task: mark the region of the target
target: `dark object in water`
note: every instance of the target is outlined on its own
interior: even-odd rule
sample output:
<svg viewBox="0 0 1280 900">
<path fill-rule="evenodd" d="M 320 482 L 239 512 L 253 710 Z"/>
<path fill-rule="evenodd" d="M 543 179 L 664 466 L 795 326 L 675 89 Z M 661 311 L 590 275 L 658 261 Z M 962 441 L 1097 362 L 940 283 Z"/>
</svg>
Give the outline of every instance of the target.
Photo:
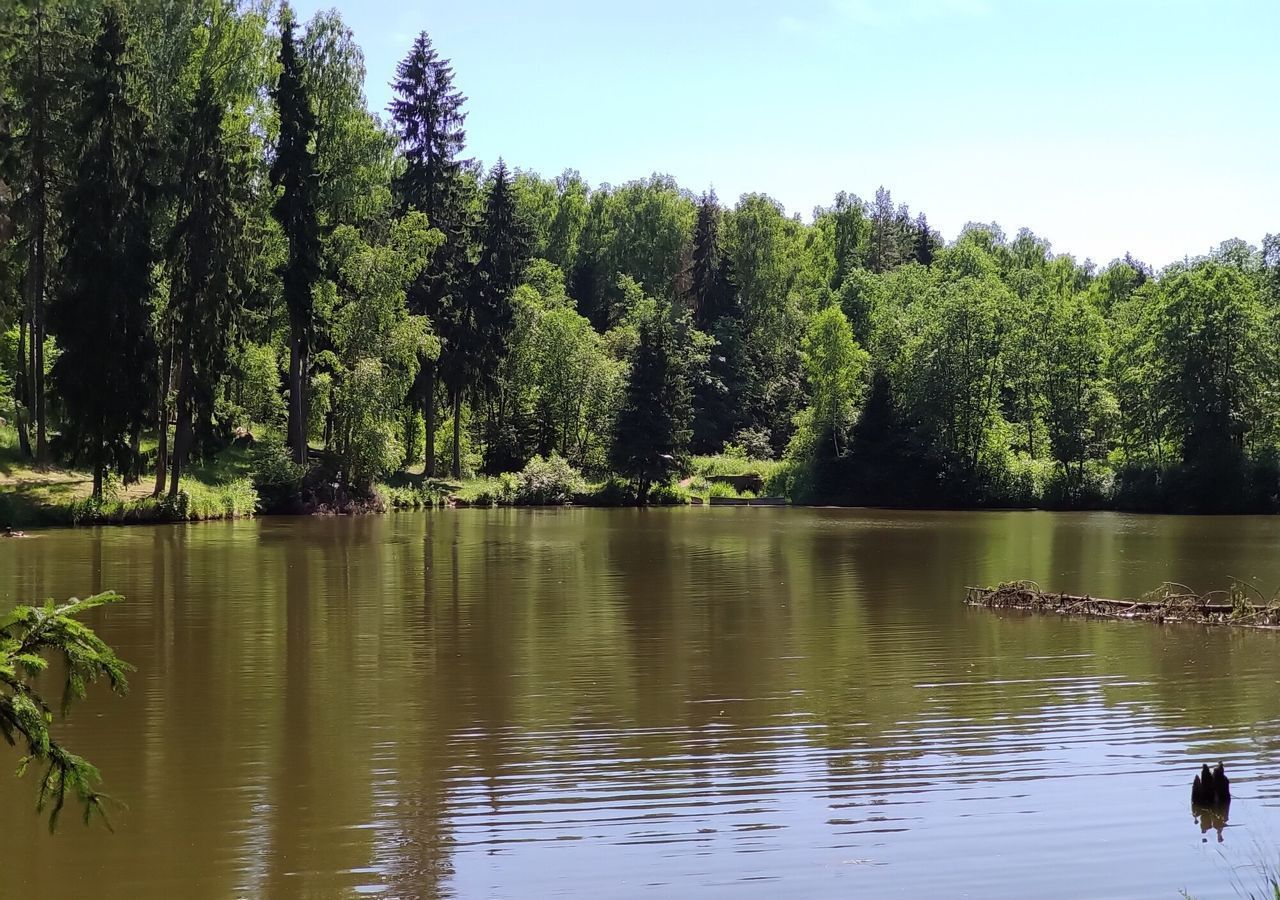
<svg viewBox="0 0 1280 900">
<path fill-rule="evenodd" d="M 1217 843 L 1224 843 L 1224 830 L 1228 824 L 1230 804 L 1228 803 L 1218 807 L 1192 805 L 1192 816 L 1200 829 L 1202 836 L 1206 836 L 1210 830 L 1216 831 Z M 1202 837 L 1203 842 L 1208 842 L 1207 837 Z"/>
<path fill-rule="evenodd" d="M 1280 605 L 1269 602 L 1258 604 L 1243 602 L 1243 587 L 1237 585 L 1231 592 L 1219 591 L 1199 594 L 1181 585 L 1166 584 L 1140 598 L 1118 600 L 1056 593 L 1043 591 L 1034 582 L 1005 582 L 994 588 L 967 587 L 965 603 L 971 606 L 1101 618 L 1148 621 L 1161 624 L 1178 622 L 1276 629 L 1280 629 Z"/>
<path fill-rule="evenodd" d="M 1221 805 L 1229 803 L 1231 799 L 1230 793 L 1229 780 L 1225 773 L 1221 760 L 1213 771 L 1215 799 L 1217 804 Z"/>
<path fill-rule="evenodd" d="M 1201 771 L 1193 780 L 1191 799 L 1193 804 L 1201 806 L 1209 806 L 1213 804 L 1214 788 L 1212 774 L 1207 765 L 1202 765 Z"/>
<path fill-rule="evenodd" d="M 1192 789 L 1192 803 L 1199 806 L 1210 807 L 1221 807 L 1230 803 L 1230 797 L 1229 780 L 1225 774 L 1223 765 L 1220 761 L 1212 772 L 1207 765 L 1202 765 L 1201 773 L 1194 778 Z"/>
</svg>

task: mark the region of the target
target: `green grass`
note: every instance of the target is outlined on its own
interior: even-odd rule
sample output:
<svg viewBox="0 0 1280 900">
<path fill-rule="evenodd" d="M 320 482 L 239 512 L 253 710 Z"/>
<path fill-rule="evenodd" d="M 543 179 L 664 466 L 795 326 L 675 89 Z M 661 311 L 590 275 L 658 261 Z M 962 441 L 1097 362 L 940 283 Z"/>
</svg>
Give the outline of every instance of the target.
<svg viewBox="0 0 1280 900">
<path fill-rule="evenodd" d="M 386 480 L 375 485 L 376 493 L 383 498 L 389 508 L 405 510 L 423 509 L 443 505 L 448 495 L 448 484 L 437 479 L 428 479 L 419 473 L 399 472 L 389 476 Z"/>
<path fill-rule="evenodd" d="M 721 455 L 696 456 L 692 458 L 692 474 L 696 477 L 755 474 L 766 482 L 782 464 L 781 461 L 748 459 L 742 457 Z"/>
<path fill-rule="evenodd" d="M 229 448 L 210 461 L 190 467 L 182 479 L 179 497 L 174 501 L 150 496 L 155 475 L 145 475 L 136 485 L 115 486 L 109 495 L 98 501 L 91 499 L 92 479 L 87 471 L 50 466 L 41 469 L 20 455 L 14 428 L 0 429 L 0 526 L 22 527 L 88 524 L 116 524 L 206 520 L 254 516 L 259 499 L 251 481 L 251 454 L 243 448 Z"/>
</svg>

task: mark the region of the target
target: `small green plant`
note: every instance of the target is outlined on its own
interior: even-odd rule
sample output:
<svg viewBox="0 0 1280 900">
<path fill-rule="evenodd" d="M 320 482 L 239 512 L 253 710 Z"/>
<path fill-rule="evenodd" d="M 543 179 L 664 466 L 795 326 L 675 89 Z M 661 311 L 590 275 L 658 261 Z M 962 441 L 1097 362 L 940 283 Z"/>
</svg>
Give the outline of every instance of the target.
<svg viewBox="0 0 1280 900">
<path fill-rule="evenodd" d="M 707 492 L 708 498 L 716 498 L 735 499 L 740 496 L 739 492 L 730 483 L 717 481 L 710 483 Z"/>
<path fill-rule="evenodd" d="M 563 458 L 553 452 L 547 459 L 536 455 L 513 480 L 512 501 L 518 505 L 562 505 L 568 503 L 585 490 L 585 482 L 581 474 Z"/>
<path fill-rule="evenodd" d="M 295 501 L 300 497 L 306 468 L 293 460 L 287 448 L 281 444 L 272 442 L 255 451 L 251 463 L 251 486 L 256 490 L 265 509 L 276 509 Z"/>
<path fill-rule="evenodd" d="M 686 505 L 689 497 L 678 487 L 671 484 L 660 484 L 652 487 L 649 492 L 648 501 L 649 505 L 662 506 Z"/>
<path fill-rule="evenodd" d="M 175 495 L 167 494 L 161 497 L 158 504 L 158 514 L 162 519 L 174 521 L 183 521 L 187 519 L 190 505 L 190 495 L 185 491 L 181 490 Z"/>
<path fill-rule="evenodd" d="M 635 493 L 633 488 L 624 480 L 614 477 L 604 482 L 593 492 L 585 498 L 591 505 L 603 507 L 613 507 L 628 506 L 635 503 Z"/>
</svg>

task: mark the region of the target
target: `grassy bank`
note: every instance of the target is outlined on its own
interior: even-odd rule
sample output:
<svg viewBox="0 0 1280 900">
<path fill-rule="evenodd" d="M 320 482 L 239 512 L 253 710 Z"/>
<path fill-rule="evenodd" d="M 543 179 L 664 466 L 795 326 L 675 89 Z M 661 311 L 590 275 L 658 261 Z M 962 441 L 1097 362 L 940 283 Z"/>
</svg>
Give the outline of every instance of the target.
<svg viewBox="0 0 1280 900">
<path fill-rule="evenodd" d="M 111 479 L 102 501 L 91 498 L 92 478 L 88 471 L 57 466 L 39 467 L 21 456 L 13 428 L 0 429 L 0 525 L 18 528 L 106 524 L 141 524 L 250 517 L 262 511 L 299 511 L 299 504 L 287 499 L 301 493 L 301 481 L 285 487 L 286 503 L 269 503 L 275 495 L 269 481 L 264 487 L 262 454 L 234 446 L 184 472 L 181 492 L 175 500 L 152 496 L 154 474 L 146 474 L 136 483 L 125 485 Z M 410 510 L 446 506 L 478 507 L 571 505 L 602 507 L 635 506 L 637 501 L 631 486 L 618 478 L 588 479 L 557 457 L 534 460 L 521 472 L 452 481 L 399 471 L 377 484 L 371 500 L 341 511 L 373 512 L 393 509 Z M 724 456 L 704 456 L 691 459 L 690 473 L 677 482 L 652 487 L 647 503 L 665 506 L 707 503 L 714 498 L 750 499 L 765 494 L 779 464 Z"/>
<path fill-rule="evenodd" d="M 521 472 L 466 478 L 455 482 L 425 479 L 420 475 L 401 473 L 377 487 L 390 508 L 413 509 L 441 505 L 454 505 L 467 507 L 572 505 L 603 507 L 633 506 L 637 503 L 633 488 L 617 477 L 587 479 L 555 457 L 548 460 L 535 459 Z M 690 462 L 690 474 L 672 483 L 653 486 L 647 501 L 651 505 L 684 505 L 709 502 L 713 498 L 751 499 L 769 495 L 775 486 L 780 463 L 722 455 L 694 457 Z"/>
<path fill-rule="evenodd" d="M 0 525 L 21 528 L 41 526 L 148 523 L 206 520 L 254 516 L 258 499 L 250 478 L 251 462 L 248 451 L 231 447 L 210 462 L 190 468 L 184 475 L 181 492 L 175 501 L 151 496 L 154 475 L 144 475 L 136 484 L 124 485 L 111 481 L 101 501 L 92 500 L 92 476 L 88 471 L 57 466 L 39 467 L 21 456 L 13 428 L 0 429 Z"/>
</svg>

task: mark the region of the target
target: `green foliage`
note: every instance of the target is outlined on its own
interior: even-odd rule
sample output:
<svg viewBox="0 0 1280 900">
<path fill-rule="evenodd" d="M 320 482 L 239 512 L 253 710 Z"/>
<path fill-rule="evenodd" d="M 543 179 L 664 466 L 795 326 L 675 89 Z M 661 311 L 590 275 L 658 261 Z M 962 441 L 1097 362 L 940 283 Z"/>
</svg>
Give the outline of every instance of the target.
<svg viewBox="0 0 1280 900">
<path fill-rule="evenodd" d="M 391 179 L 394 166 L 394 139 L 368 110 L 363 88 L 366 73 L 363 53 L 350 29 L 333 9 L 318 11 L 307 24 L 298 48 L 306 90 L 315 112 L 315 165 L 317 184 L 315 200 L 319 222 L 331 229 L 343 223 L 362 227 L 383 217 L 392 205 Z"/>
<path fill-rule="evenodd" d="M 617 418 L 611 461 L 616 471 L 634 481 L 638 500 L 643 504 L 652 485 L 663 483 L 672 475 L 683 469 L 690 436 L 690 394 L 681 358 L 675 345 L 675 331 L 663 312 L 656 311 L 639 325 L 639 341 L 627 380 L 626 398 Z"/>
<path fill-rule="evenodd" d="M 585 491 L 585 483 L 580 472 L 572 467 L 565 459 L 556 454 L 545 459 L 536 455 L 514 479 L 514 488 L 510 501 L 517 505 L 561 505 L 571 502 L 576 496 Z"/>
<path fill-rule="evenodd" d="M 710 482 L 707 487 L 706 494 L 710 498 L 740 498 L 744 496 L 755 496 L 751 491 L 741 492 L 731 484 L 724 482 Z"/>
<path fill-rule="evenodd" d="M 737 475 L 755 475 L 766 481 L 781 465 L 778 461 L 750 457 L 726 452 L 725 454 L 710 456 L 695 456 L 690 461 L 690 468 L 694 474 L 705 478 L 714 476 Z"/>
<path fill-rule="evenodd" d="M 371 246 L 350 226 L 341 226 L 332 238 L 332 252 L 338 272 L 338 289 L 330 335 L 334 346 L 332 357 L 332 444 L 340 462 L 340 475 L 345 485 L 368 494 L 375 480 L 394 470 L 404 456 L 398 439 L 402 425 L 401 405 L 416 379 L 420 359 L 438 356 L 439 346 L 424 317 L 410 315 L 406 303 L 406 288 L 416 279 L 443 238 L 439 232 L 429 228 L 425 216 L 415 212 L 395 221 L 386 240 Z"/>
<path fill-rule="evenodd" d="M 686 493 L 678 487 L 669 483 L 661 483 L 652 486 L 645 498 L 645 502 L 651 505 L 664 506 L 672 506 L 687 505 L 689 501 Z"/>
<path fill-rule="evenodd" d="M 852 421 L 854 406 L 861 392 L 869 357 L 856 343 L 848 321 L 838 306 L 831 306 L 821 311 L 811 320 L 802 349 L 813 426 L 829 434 L 834 443 L 835 453 L 840 454 L 843 434 Z"/>
<path fill-rule="evenodd" d="M 1129 256 L 1100 269 L 1059 254 L 1030 230 L 1008 238 L 996 224 L 970 224 L 950 245 L 883 187 L 869 203 L 842 191 L 807 224 L 767 195 L 747 193 L 730 207 L 661 175 L 596 188 L 571 169 L 552 179 L 465 159 L 465 99 L 451 65 L 421 33 L 398 66 L 387 128 L 366 108 L 364 55 L 336 11 L 319 12 L 301 29 L 286 5 L 272 29 L 269 4 L 206 0 L 182 4 L 114 2 L 86 7 L 54 3 L 9 14 L 0 65 L 0 185 L 0 265 L 0 407 L 23 434 L 11 456 L 39 453 L 41 422 L 57 462 L 94 468 L 99 497 L 73 507 L 4 497 L 5 515 L 46 508 L 84 522 L 244 514 L 243 472 L 208 482 L 196 470 L 246 425 L 284 434 L 298 469 L 263 460 L 254 488 L 268 509 L 292 508 L 304 490 L 302 467 L 320 453 L 325 483 L 338 478 L 347 497 L 391 491 L 393 506 L 435 501 L 439 458 L 449 458 L 458 476 L 516 471 L 554 456 L 591 477 L 626 476 L 591 494 L 593 502 L 634 502 L 688 469 L 686 453 L 723 454 L 726 468 L 787 454 L 766 473 L 771 490 L 823 501 L 920 505 L 1113 505 L 1207 511 L 1280 509 L 1280 419 L 1275 413 L 1280 237 L 1268 236 L 1259 249 L 1236 239 L 1158 273 Z M 132 483 L 141 467 L 132 446 L 158 445 L 153 457 L 167 462 L 167 423 L 176 420 L 169 501 L 113 500 L 105 482 L 113 468 Z M 515 502 L 515 475 L 484 487 L 494 501 Z"/>
<path fill-rule="evenodd" d="M 271 210 L 288 241 L 288 256 L 281 272 L 281 290 L 288 313 L 290 348 L 288 438 L 296 462 L 304 463 L 307 453 L 307 415 L 305 384 L 314 337 L 314 291 L 320 277 L 321 251 L 316 195 L 318 183 L 314 145 L 317 124 L 303 64 L 298 54 L 293 16 L 287 5 L 281 8 L 280 77 L 273 93 L 279 116 L 279 136 L 270 173 L 271 184 L 279 191 Z"/>
<path fill-rule="evenodd" d="M 252 459 L 252 484 L 261 494 L 265 508 L 271 509 L 284 500 L 297 497 L 307 471 L 306 467 L 294 461 L 291 453 L 287 449 L 269 442 L 254 451 Z"/>
<path fill-rule="evenodd" d="M 96 812 L 108 825 L 103 804 L 111 799 L 97 791 L 100 773 L 86 760 L 72 753 L 51 734 L 54 713 L 34 681 L 49 668 L 50 657 L 57 660 L 64 675 L 61 712 L 64 717 L 74 701 L 85 698 L 88 686 L 104 678 L 114 693 L 126 694 L 128 665 L 79 618 L 92 610 L 124 599 L 120 595 L 109 592 L 55 606 L 51 600 L 40 607 L 18 606 L 0 616 L 0 734 L 9 746 L 21 746 L 23 754 L 18 765 L 19 778 L 33 766 L 40 772 L 36 807 L 38 812 L 47 813 L 50 831 L 54 830 L 69 795 L 83 806 L 83 818 L 87 825 Z"/>
<path fill-rule="evenodd" d="M 74 167 L 75 179 L 65 197 L 66 245 L 60 291 L 50 309 L 50 326 L 64 352 L 53 365 L 52 378 L 67 413 L 67 437 L 83 450 L 94 472 L 94 494 L 101 497 L 101 483 L 109 465 L 123 469 L 131 462 L 127 437 L 140 426 L 156 376 L 156 348 L 151 328 L 152 222 L 148 207 L 148 171 L 154 146 L 146 115 L 139 105 L 131 44 L 119 7 L 110 2 L 103 8 L 100 29 L 90 55 L 87 80 L 81 87 L 74 134 L 81 150 Z"/>
<path fill-rule="evenodd" d="M 283 426 L 285 415 L 284 401 L 280 392 L 281 374 L 280 362 L 275 348 L 267 344 L 249 343 L 238 349 L 233 361 L 234 382 L 239 392 L 239 403 L 248 421 L 271 426 Z"/>
</svg>

